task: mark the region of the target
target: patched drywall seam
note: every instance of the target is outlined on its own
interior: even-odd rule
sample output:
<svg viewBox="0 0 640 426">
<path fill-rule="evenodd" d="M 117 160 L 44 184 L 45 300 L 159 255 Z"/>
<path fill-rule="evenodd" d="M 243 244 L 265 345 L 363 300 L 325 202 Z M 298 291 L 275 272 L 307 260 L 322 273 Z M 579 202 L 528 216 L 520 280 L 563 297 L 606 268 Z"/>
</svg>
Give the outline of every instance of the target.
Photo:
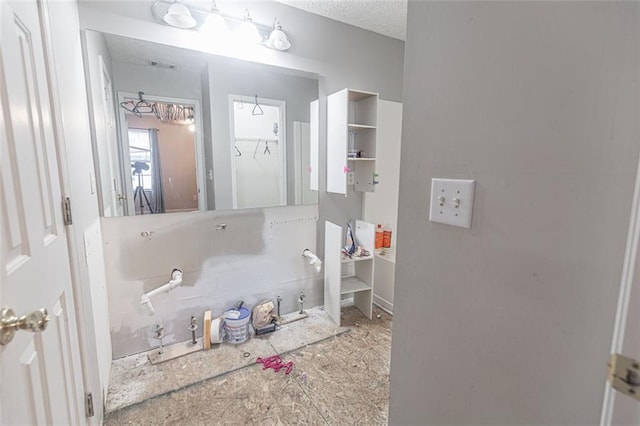
<svg viewBox="0 0 640 426">
<path fill-rule="evenodd" d="M 147 350 L 158 344 L 152 337 L 155 324 L 162 323 L 165 328 L 165 344 L 186 340 L 190 337 L 187 327 L 191 314 L 200 320 L 205 310 L 212 309 L 214 315 L 218 315 L 241 299 L 250 306 L 265 298 L 274 298 L 278 295 L 283 298 L 282 312 L 290 312 L 297 308 L 296 300 L 301 290 L 306 294 L 307 307 L 322 303 L 322 276 L 314 272 L 301 258 L 302 249 L 316 247 L 317 205 L 227 212 L 188 213 L 155 216 L 119 218 L 103 219 L 113 351 L 114 359 Z M 182 286 L 168 293 L 152 297 L 155 314 L 149 317 L 138 305 L 142 294 L 167 282 L 173 267 L 181 268 L 184 273 Z"/>
</svg>

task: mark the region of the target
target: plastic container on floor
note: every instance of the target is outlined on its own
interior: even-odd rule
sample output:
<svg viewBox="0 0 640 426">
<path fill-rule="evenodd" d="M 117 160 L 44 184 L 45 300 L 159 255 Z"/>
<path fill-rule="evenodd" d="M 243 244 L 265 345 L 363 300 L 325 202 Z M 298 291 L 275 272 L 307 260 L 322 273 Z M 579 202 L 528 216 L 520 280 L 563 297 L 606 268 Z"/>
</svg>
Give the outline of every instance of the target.
<svg viewBox="0 0 640 426">
<path fill-rule="evenodd" d="M 245 307 L 242 307 L 238 309 L 231 309 L 223 314 L 224 321 L 225 339 L 227 342 L 236 344 L 245 342 L 250 336 L 249 330 L 250 310 Z M 234 313 L 238 311 L 240 315 L 236 318 L 231 318 L 238 315 L 227 315 L 230 313 Z"/>
</svg>

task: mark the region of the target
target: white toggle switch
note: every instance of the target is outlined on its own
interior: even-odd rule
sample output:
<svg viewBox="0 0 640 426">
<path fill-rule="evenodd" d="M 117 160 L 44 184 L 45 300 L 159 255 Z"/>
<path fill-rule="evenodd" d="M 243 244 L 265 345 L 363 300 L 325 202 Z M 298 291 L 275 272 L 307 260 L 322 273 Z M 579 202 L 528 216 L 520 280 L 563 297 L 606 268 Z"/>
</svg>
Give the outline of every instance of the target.
<svg viewBox="0 0 640 426">
<path fill-rule="evenodd" d="M 452 179 L 444 179 L 432 178 L 429 220 L 432 222 L 442 223 L 469 229 L 471 226 L 475 181 L 474 180 Z"/>
</svg>

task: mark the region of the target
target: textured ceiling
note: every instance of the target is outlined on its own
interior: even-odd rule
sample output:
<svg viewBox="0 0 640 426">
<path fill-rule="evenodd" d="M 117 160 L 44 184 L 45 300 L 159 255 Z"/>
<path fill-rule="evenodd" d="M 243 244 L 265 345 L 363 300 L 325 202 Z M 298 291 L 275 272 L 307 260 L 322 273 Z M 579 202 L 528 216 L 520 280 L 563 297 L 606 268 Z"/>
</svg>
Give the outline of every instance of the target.
<svg viewBox="0 0 640 426">
<path fill-rule="evenodd" d="M 180 70 L 200 72 L 207 66 L 207 55 L 194 51 L 140 40 L 126 37 L 117 36 L 109 34 L 103 34 L 113 62 L 128 63 L 148 66 L 152 60 L 153 61 L 174 65 Z"/>
<path fill-rule="evenodd" d="M 345 23 L 401 40 L 406 40 L 407 0 L 275 0 L 281 3 L 303 10 Z"/>
</svg>

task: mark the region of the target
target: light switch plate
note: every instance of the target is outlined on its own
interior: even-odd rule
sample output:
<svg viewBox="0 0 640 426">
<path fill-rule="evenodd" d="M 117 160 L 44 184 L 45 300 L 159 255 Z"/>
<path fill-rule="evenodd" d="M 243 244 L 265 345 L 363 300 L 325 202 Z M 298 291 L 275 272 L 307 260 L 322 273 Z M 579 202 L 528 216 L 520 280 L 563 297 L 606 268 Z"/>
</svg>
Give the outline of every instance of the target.
<svg viewBox="0 0 640 426">
<path fill-rule="evenodd" d="M 475 180 L 457 179 L 449 179 L 433 178 L 431 186 L 431 194 L 429 218 L 430 221 L 470 229 L 471 225 L 475 184 Z"/>
</svg>

